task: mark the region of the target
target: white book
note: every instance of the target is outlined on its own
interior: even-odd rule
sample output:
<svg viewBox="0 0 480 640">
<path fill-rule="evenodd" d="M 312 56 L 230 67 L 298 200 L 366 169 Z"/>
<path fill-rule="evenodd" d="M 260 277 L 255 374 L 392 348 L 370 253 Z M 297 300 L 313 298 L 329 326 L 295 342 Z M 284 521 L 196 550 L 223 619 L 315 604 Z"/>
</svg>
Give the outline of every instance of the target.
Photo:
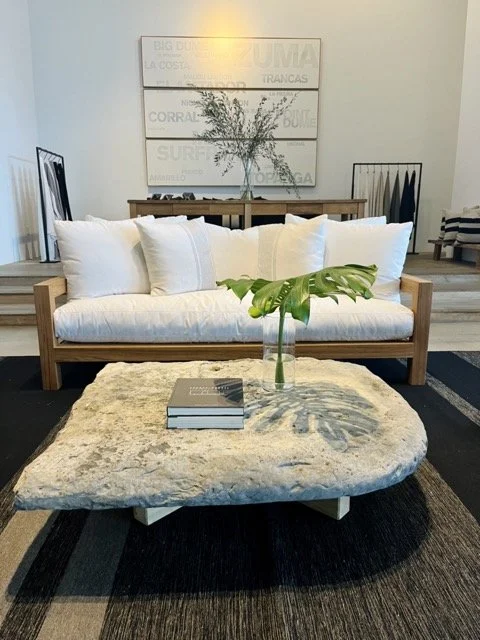
<svg viewBox="0 0 480 640">
<path fill-rule="evenodd" d="M 207 429 L 213 428 L 218 429 L 242 429 L 244 426 L 244 421 L 242 416 L 183 416 L 173 417 L 169 416 L 167 419 L 167 428 L 184 428 Z"/>
</svg>

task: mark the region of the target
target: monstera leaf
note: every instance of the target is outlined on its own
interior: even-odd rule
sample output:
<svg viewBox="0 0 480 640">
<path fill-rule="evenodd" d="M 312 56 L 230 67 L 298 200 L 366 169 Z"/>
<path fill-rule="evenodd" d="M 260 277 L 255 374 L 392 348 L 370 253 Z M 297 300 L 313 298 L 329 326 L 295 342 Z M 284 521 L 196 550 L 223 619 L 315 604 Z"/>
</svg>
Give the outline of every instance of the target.
<svg viewBox="0 0 480 640">
<path fill-rule="evenodd" d="M 308 324 L 310 313 L 310 296 L 314 295 L 321 298 L 330 297 L 338 303 L 338 295 L 346 295 L 354 300 L 359 296 L 367 299 L 372 297 L 370 289 L 375 280 L 378 268 L 374 265 L 366 266 L 351 264 L 343 266 L 328 267 L 319 271 L 292 278 L 273 281 L 262 279 L 256 279 L 242 278 L 237 280 L 227 279 L 217 282 L 218 285 L 224 285 L 231 290 L 241 301 L 250 290 L 254 294 L 249 312 L 253 318 L 259 318 L 279 310 L 280 314 L 290 313 L 293 318 Z"/>
<path fill-rule="evenodd" d="M 293 318 L 307 324 L 310 316 L 310 297 L 314 295 L 321 298 L 330 297 L 338 303 L 338 295 L 346 295 L 354 301 L 360 296 L 366 299 L 373 297 L 370 288 L 375 280 L 378 268 L 374 265 L 368 266 L 349 264 L 344 266 L 330 267 L 321 270 L 296 277 L 273 281 L 262 279 L 241 278 L 237 280 L 227 279 L 217 282 L 219 286 L 224 285 L 242 300 L 249 291 L 253 293 L 252 304 L 249 310 L 250 317 L 257 318 L 279 311 L 278 345 L 275 372 L 276 388 L 282 389 L 285 382 L 282 351 L 285 314 L 290 313 Z"/>
</svg>

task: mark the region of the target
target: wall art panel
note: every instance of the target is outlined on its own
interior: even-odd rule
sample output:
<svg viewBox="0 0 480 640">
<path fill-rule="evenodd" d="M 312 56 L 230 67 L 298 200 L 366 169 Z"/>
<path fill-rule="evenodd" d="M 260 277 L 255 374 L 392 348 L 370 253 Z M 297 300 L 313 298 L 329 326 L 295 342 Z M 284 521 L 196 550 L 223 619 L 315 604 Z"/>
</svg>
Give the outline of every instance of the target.
<svg viewBox="0 0 480 640">
<path fill-rule="evenodd" d="M 142 41 L 143 83 L 145 87 L 189 87 L 236 88 L 319 88 L 320 39 L 260 38 L 225 38 L 155 37 L 145 36 Z"/>
<path fill-rule="evenodd" d="M 142 36 L 142 53 L 147 173 L 149 186 L 177 186 L 182 188 L 201 186 L 239 186 L 242 180 L 243 173 L 239 164 L 223 176 L 222 169 L 214 165 L 214 147 L 194 138 L 207 127 L 193 104 L 196 97 L 195 88 L 208 88 L 214 91 L 225 90 L 229 96 L 237 96 L 248 113 L 253 114 L 264 95 L 270 104 L 284 97 L 295 98 L 289 110 L 281 119 L 275 133 L 278 151 L 284 154 L 299 186 L 315 186 L 319 93 L 320 39 L 268 38 L 195 38 Z M 263 163 L 253 182 L 257 187 L 282 185 L 269 163 Z"/>
<path fill-rule="evenodd" d="M 148 139 L 146 143 L 148 178 L 148 186 L 213 186 L 217 185 L 230 186 L 240 186 L 243 175 L 240 164 L 236 164 L 226 175 L 222 177 L 222 170 L 214 164 L 215 147 L 199 140 L 188 140 L 164 139 L 160 140 Z M 316 141 L 304 140 L 283 140 L 278 142 L 278 151 L 284 154 L 299 186 L 313 186 L 315 181 L 316 167 Z M 260 171 L 255 171 L 253 183 L 257 187 L 282 185 L 269 162 L 260 163 Z"/>
<path fill-rule="evenodd" d="M 205 123 L 199 115 L 194 103 L 198 96 L 195 91 L 183 90 L 171 90 L 161 91 L 147 88 L 144 92 L 145 122 L 146 138 L 193 138 L 205 128 Z M 267 96 L 269 104 L 280 101 L 284 96 L 289 100 L 294 98 L 291 107 L 281 120 L 276 131 L 276 137 L 280 139 L 317 139 L 318 91 L 266 91 L 256 90 L 246 91 L 226 90 L 227 96 L 238 98 L 244 109 L 249 115 L 254 113 L 262 97 Z"/>
</svg>

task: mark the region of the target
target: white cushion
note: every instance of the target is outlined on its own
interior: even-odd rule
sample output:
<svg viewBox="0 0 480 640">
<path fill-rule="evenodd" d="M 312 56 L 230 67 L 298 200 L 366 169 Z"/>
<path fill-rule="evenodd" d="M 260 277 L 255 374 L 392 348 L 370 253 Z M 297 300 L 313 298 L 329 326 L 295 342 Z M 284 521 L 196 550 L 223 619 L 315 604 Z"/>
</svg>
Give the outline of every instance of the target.
<svg viewBox="0 0 480 640">
<path fill-rule="evenodd" d="M 64 273 L 68 283 L 68 294 L 70 299 L 129 293 L 145 293 L 150 291 L 149 278 L 138 231 L 134 221 L 129 219 L 113 221 L 87 216 L 87 221 L 55 221 L 55 227 Z M 160 220 L 164 224 L 176 224 L 182 222 L 174 217 Z M 144 216 L 144 224 L 154 223 L 154 216 Z"/>
<path fill-rule="evenodd" d="M 324 243 L 323 225 L 326 221 L 322 215 L 302 224 L 275 224 L 259 226 L 258 276 L 270 280 L 275 280 L 297 276 L 323 269 L 325 241 Z"/>
<path fill-rule="evenodd" d="M 188 220 L 187 216 L 183 215 L 173 216 L 160 217 L 157 219 L 152 215 L 151 215 L 141 217 L 145 221 L 149 221 L 158 220 L 159 222 L 174 223 L 184 222 Z M 118 222 L 126 222 L 126 220 L 114 221 L 93 216 L 89 215 L 85 215 L 85 220 L 87 221 L 103 223 L 111 223 L 115 224 Z M 129 222 L 133 222 L 133 219 L 130 219 Z"/>
<path fill-rule="evenodd" d="M 400 302 L 400 278 L 403 270 L 411 232 L 413 226 L 411 222 L 399 224 L 373 225 L 346 225 L 342 222 L 336 222 L 328 220 L 325 224 L 326 243 L 325 254 L 325 267 L 349 264 L 371 265 L 376 264 L 378 268 L 377 278 L 372 288 L 372 292 L 375 298 Z"/>
<path fill-rule="evenodd" d="M 262 340 L 262 321 L 250 318 L 247 311 L 251 300 L 250 294 L 240 303 L 233 293 L 223 288 L 207 291 L 201 291 L 168 296 L 128 295 L 70 301 L 56 310 L 54 316 L 56 335 L 61 339 L 74 342 L 134 342 L 138 343 L 205 342 L 250 342 Z M 339 306 L 331 299 L 312 298 L 310 322 L 307 327 L 301 323 L 296 323 L 298 341 L 367 341 L 405 339 L 413 334 L 413 314 L 411 310 L 397 303 L 380 300 L 359 298 L 356 303 L 345 296 L 339 296 Z"/>
<path fill-rule="evenodd" d="M 64 273 L 68 283 L 68 294 L 71 299 L 90 297 L 95 297 L 113 294 L 136 293 L 145 293 L 151 290 L 137 226 L 132 220 L 110 221 L 96 221 L 55 221 L 55 227 Z"/>
<path fill-rule="evenodd" d="M 257 274 L 259 231 L 257 226 L 243 230 L 237 229 L 233 230 L 217 225 L 207 223 L 206 227 L 209 238 L 215 268 L 216 280 L 223 280 L 229 278 L 238 279 L 246 275 L 252 278 L 256 278 Z"/>
<path fill-rule="evenodd" d="M 386 224 L 386 216 L 376 216 L 372 217 L 360 218 L 342 222 L 342 224 L 346 224 L 350 225 L 354 224 L 369 225 L 375 225 Z M 285 217 L 285 224 L 299 224 L 313 220 L 320 219 L 328 219 L 328 216 L 324 214 L 325 215 L 318 216 L 309 220 L 300 216 L 295 215 L 287 213 Z"/>
<path fill-rule="evenodd" d="M 215 271 L 206 226 L 203 218 L 198 218 L 193 220 L 173 225 L 162 225 L 157 223 L 145 222 L 141 219 L 134 220 L 139 230 L 149 276 L 152 295 L 164 295 L 215 288 Z"/>
</svg>

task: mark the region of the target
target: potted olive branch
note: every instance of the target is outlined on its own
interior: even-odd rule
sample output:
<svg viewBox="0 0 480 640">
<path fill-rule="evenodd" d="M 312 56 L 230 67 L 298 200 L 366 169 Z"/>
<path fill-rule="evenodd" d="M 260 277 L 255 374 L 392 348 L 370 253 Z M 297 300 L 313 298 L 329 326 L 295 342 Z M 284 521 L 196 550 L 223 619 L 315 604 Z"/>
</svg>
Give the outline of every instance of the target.
<svg viewBox="0 0 480 640">
<path fill-rule="evenodd" d="M 281 389 L 285 382 L 283 351 L 283 341 L 285 317 L 289 313 L 294 319 L 302 322 L 307 326 L 310 315 L 310 297 L 314 295 L 320 298 L 332 298 L 338 305 L 338 295 L 345 295 L 355 301 L 358 296 L 368 299 L 372 297 L 370 289 L 375 280 L 378 268 L 374 265 L 368 266 L 349 264 L 344 266 L 328 267 L 318 271 L 283 280 L 271 281 L 264 279 L 251 279 L 246 277 L 237 280 L 233 279 L 226 279 L 216 283 L 220 286 L 224 285 L 242 300 L 249 291 L 253 293 L 252 303 L 248 313 L 253 318 L 260 318 L 279 310 L 279 320 L 277 344 L 277 356 L 275 368 L 275 383 L 277 388 Z"/>
<path fill-rule="evenodd" d="M 263 158 L 271 162 L 274 171 L 289 193 L 291 187 L 299 198 L 299 193 L 296 180 L 283 154 L 277 153 L 274 133 L 279 124 L 280 119 L 291 106 L 296 98 L 297 94 L 290 98 L 285 96 L 269 106 L 266 95 L 261 98 L 253 116 L 248 117 L 244 108 L 238 98 L 231 98 L 223 91 L 197 90 L 199 98 L 193 103 L 208 126 L 203 132 L 196 134 L 196 138 L 214 145 L 217 149 L 214 156 L 215 165 L 223 167 L 222 175 L 226 174 L 233 166 L 236 159 L 240 160 L 244 173 L 244 184 L 240 199 L 252 199 L 251 172 L 253 168 L 260 170 L 259 160 Z"/>
</svg>

